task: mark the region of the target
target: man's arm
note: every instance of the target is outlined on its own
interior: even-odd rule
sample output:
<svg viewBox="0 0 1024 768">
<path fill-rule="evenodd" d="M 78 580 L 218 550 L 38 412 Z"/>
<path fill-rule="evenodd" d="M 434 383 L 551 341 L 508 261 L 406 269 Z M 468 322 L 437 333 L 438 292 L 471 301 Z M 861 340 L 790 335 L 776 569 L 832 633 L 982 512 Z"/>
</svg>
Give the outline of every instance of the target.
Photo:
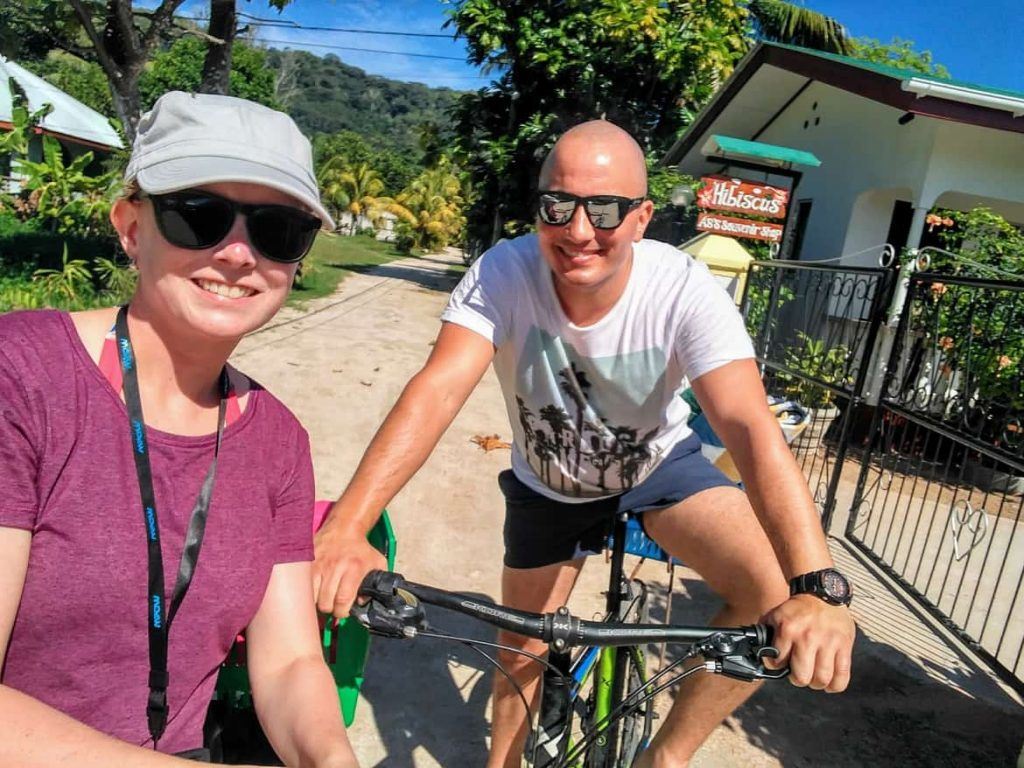
<svg viewBox="0 0 1024 768">
<path fill-rule="evenodd" d="M 311 566 L 307 561 L 275 565 L 260 608 L 247 629 L 247 662 L 256 711 L 271 744 L 286 765 L 314 768 L 354 768 L 358 763 L 349 743 L 342 720 L 334 681 L 323 657 L 319 641 L 319 630 L 310 593 Z"/>
<path fill-rule="evenodd" d="M 442 326 L 430 356 L 422 369 L 410 380 L 368 447 L 352 479 L 315 538 L 316 558 L 313 573 L 314 593 L 320 610 L 342 617 L 347 615 L 362 579 L 370 569 L 384 567 L 383 557 L 366 542 L 366 535 L 378 518 L 381 511 L 424 463 L 483 375 L 494 356 L 495 348 L 488 339 L 462 326 L 446 322 Z"/>
<path fill-rule="evenodd" d="M 734 361 L 695 379 L 691 385 L 710 423 L 735 461 L 754 509 L 771 542 L 786 578 L 834 566 L 819 518 L 805 478 L 770 411 L 754 359 Z M 789 662 L 794 683 L 835 692 L 845 689 L 849 681 L 851 653 L 856 629 L 847 607 L 832 606 L 812 595 L 796 595 L 769 613 L 764 619 L 776 628 L 775 644 L 781 653 L 774 666 Z"/>
</svg>

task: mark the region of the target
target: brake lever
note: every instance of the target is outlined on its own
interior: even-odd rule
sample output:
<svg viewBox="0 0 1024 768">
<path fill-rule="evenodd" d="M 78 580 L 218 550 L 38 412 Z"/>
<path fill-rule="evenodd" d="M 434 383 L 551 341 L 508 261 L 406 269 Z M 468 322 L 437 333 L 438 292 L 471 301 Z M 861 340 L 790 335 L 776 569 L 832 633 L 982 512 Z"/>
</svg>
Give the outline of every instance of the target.
<svg viewBox="0 0 1024 768">
<path fill-rule="evenodd" d="M 392 594 L 379 593 L 362 605 L 353 605 L 350 614 L 373 634 L 380 636 L 395 638 L 412 638 L 426 626 L 425 610 L 416 597 L 404 589 L 396 588 Z"/>
<path fill-rule="evenodd" d="M 699 647 L 701 654 L 709 658 L 714 672 L 732 678 L 750 682 L 761 679 L 775 680 L 784 678 L 790 674 L 789 666 L 776 670 L 768 670 L 762 663 L 763 658 L 778 658 L 779 650 L 771 645 L 754 645 L 723 633 L 717 633 L 708 637 Z"/>
<path fill-rule="evenodd" d="M 731 678 L 752 682 L 759 679 L 776 680 L 783 679 L 789 675 L 790 671 L 789 666 L 774 670 L 767 669 L 760 660 L 766 656 L 773 657 L 777 655 L 777 649 L 770 647 L 766 647 L 759 650 L 757 662 L 744 655 L 730 655 L 714 660 L 715 672 Z M 768 650 L 775 653 L 763 653 Z"/>
<path fill-rule="evenodd" d="M 757 668 L 760 670 L 759 679 L 765 679 L 776 680 L 786 678 L 790 673 L 790 668 L 788 665 L 777 670 L 769 670 L 759 663 Z M 764 658 L 777 658 L 779 654 L 778 648 L 768 645 L 762 647 L 758 650 L 757 655 L 759 661 Z"/>
</svg>

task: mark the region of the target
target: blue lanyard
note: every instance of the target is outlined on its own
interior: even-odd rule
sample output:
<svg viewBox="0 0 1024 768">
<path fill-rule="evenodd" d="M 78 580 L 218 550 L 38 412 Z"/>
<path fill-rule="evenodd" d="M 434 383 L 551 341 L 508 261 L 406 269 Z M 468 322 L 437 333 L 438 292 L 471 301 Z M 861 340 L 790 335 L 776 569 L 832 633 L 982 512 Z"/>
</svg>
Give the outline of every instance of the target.
<svg viewBox="0 0 1024 768">
<path fill-rule="evenodd" d="M 220 399 L 214 456 L 198 495 L 190 519 L 169 610 L 165 610 L 164 577 L 157 512 L 147 440 L 138 383 L 137 366 L 127 327 L 127 306 L 122 306 L 118 312 L 115 328 L 134 457 L 145 521 L 148 556 L 148 595 L 147 606 L 150 671 L 147 723 L 155 748 L 165 729 L 168 716 L 167 692 L 169 676 L 167 666 L 168 640 L 170 626 L 192 580 L 202 542 L 214 484 L 215 472 L 225 423 L 226 401 L 229 391 L 229 380 L 226 367 L 222 370 L 220 378 Z"/>
</svg>

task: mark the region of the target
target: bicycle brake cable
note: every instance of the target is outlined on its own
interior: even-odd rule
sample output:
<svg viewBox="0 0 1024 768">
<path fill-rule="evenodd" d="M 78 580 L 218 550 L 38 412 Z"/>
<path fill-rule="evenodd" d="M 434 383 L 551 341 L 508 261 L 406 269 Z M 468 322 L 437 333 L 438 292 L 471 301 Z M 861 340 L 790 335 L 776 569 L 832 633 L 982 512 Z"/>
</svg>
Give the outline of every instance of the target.
<svg viewBox="0 0 1024 768">
<path fill-rule="evenodd" d="M 694 667 L 672 677 L 667 684 L 652 691 L 648 690 L 653 683 L 662 678 L 688 660 L 698 656 L 692 650 L 661 670 L 641 687 L 628 692 L 620 703 L 604 718 L 595 724 L 584 740 L 586 747 L 593 741 L 588 737 L 592 734 L 598 734 L 617 722 L 628 716 L 660 691 L 687 677 L 695 671 L 703 669 L 703 667 Z M 576 748 L 581 745 L 574 745 L 572 754 L 576 757 L 580 756 Z M 637 696 L 642 692 L 648 695 Z"/>
<path fill-rule="evenodd" d="M 613 724 L 622 720 L 641 705 L 651 699 L 663 690 L 669 687 L 699 671 L 704 671 L 704 666 L 695 666 L 683 671 L 652 691 L 648 691 L 635 702 L 621 704 L 599 723 L 569 750 L 561 762 L 557 764 L 555 768 L 566 768 L 581 757 L 597 738 Z M 682 659 L 672 664 L 670 669 L 681 663 Z"/>
<path fill-rule="evenodd" d="M 559 676 L 564 682 L 571 682 L 572 678 L 547 661 L 544 657 L 506 645 L 473 638 L 468 638 L 436 632 L 420 631 L 416 636 L 446 640 L 471 645 L 478 645 L 508 651 L 528 658 L 542 665 Z"/>
</svg>

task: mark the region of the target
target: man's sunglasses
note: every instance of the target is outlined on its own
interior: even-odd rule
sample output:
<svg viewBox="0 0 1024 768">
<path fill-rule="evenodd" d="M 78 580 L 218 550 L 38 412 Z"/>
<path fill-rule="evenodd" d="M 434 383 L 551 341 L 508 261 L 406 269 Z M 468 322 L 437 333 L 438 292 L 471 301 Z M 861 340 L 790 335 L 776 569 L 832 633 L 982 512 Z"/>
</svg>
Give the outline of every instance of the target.
<svg viewBox="0 0 1024 768">
<path fill-rule="evenodd" d="M 169 243 L 180 248 L 195 250 L 210 248 L 221 242 L 231 230 L 238 214 L 244 215 L 249 240 L 258 252 L 272 261 L 283 263 L 293 263 L 301 261 L 311 248 L 322 222 L 319 218 L 298 208 L 285 205 L 241 203 L 209 192 L 194 190 L 150 195 L 142 191 L 135 197 L 151 200 L 160 232 Z"/>
<path fill-rule="evenodd" d="M 563 226 L 569 223 L 575 214 L 577 207 L 582 203 L 587 216 L 594 229 L 611 230 L 620 226 L 628 213 L 643 203 L 645 197 L 631 198 L 613 195 L 602 195 L 582 197 L 559 191 L 539 191 L 538 196 L 538 211 L 541 221 L 548 225 Z"/>
</svg>

